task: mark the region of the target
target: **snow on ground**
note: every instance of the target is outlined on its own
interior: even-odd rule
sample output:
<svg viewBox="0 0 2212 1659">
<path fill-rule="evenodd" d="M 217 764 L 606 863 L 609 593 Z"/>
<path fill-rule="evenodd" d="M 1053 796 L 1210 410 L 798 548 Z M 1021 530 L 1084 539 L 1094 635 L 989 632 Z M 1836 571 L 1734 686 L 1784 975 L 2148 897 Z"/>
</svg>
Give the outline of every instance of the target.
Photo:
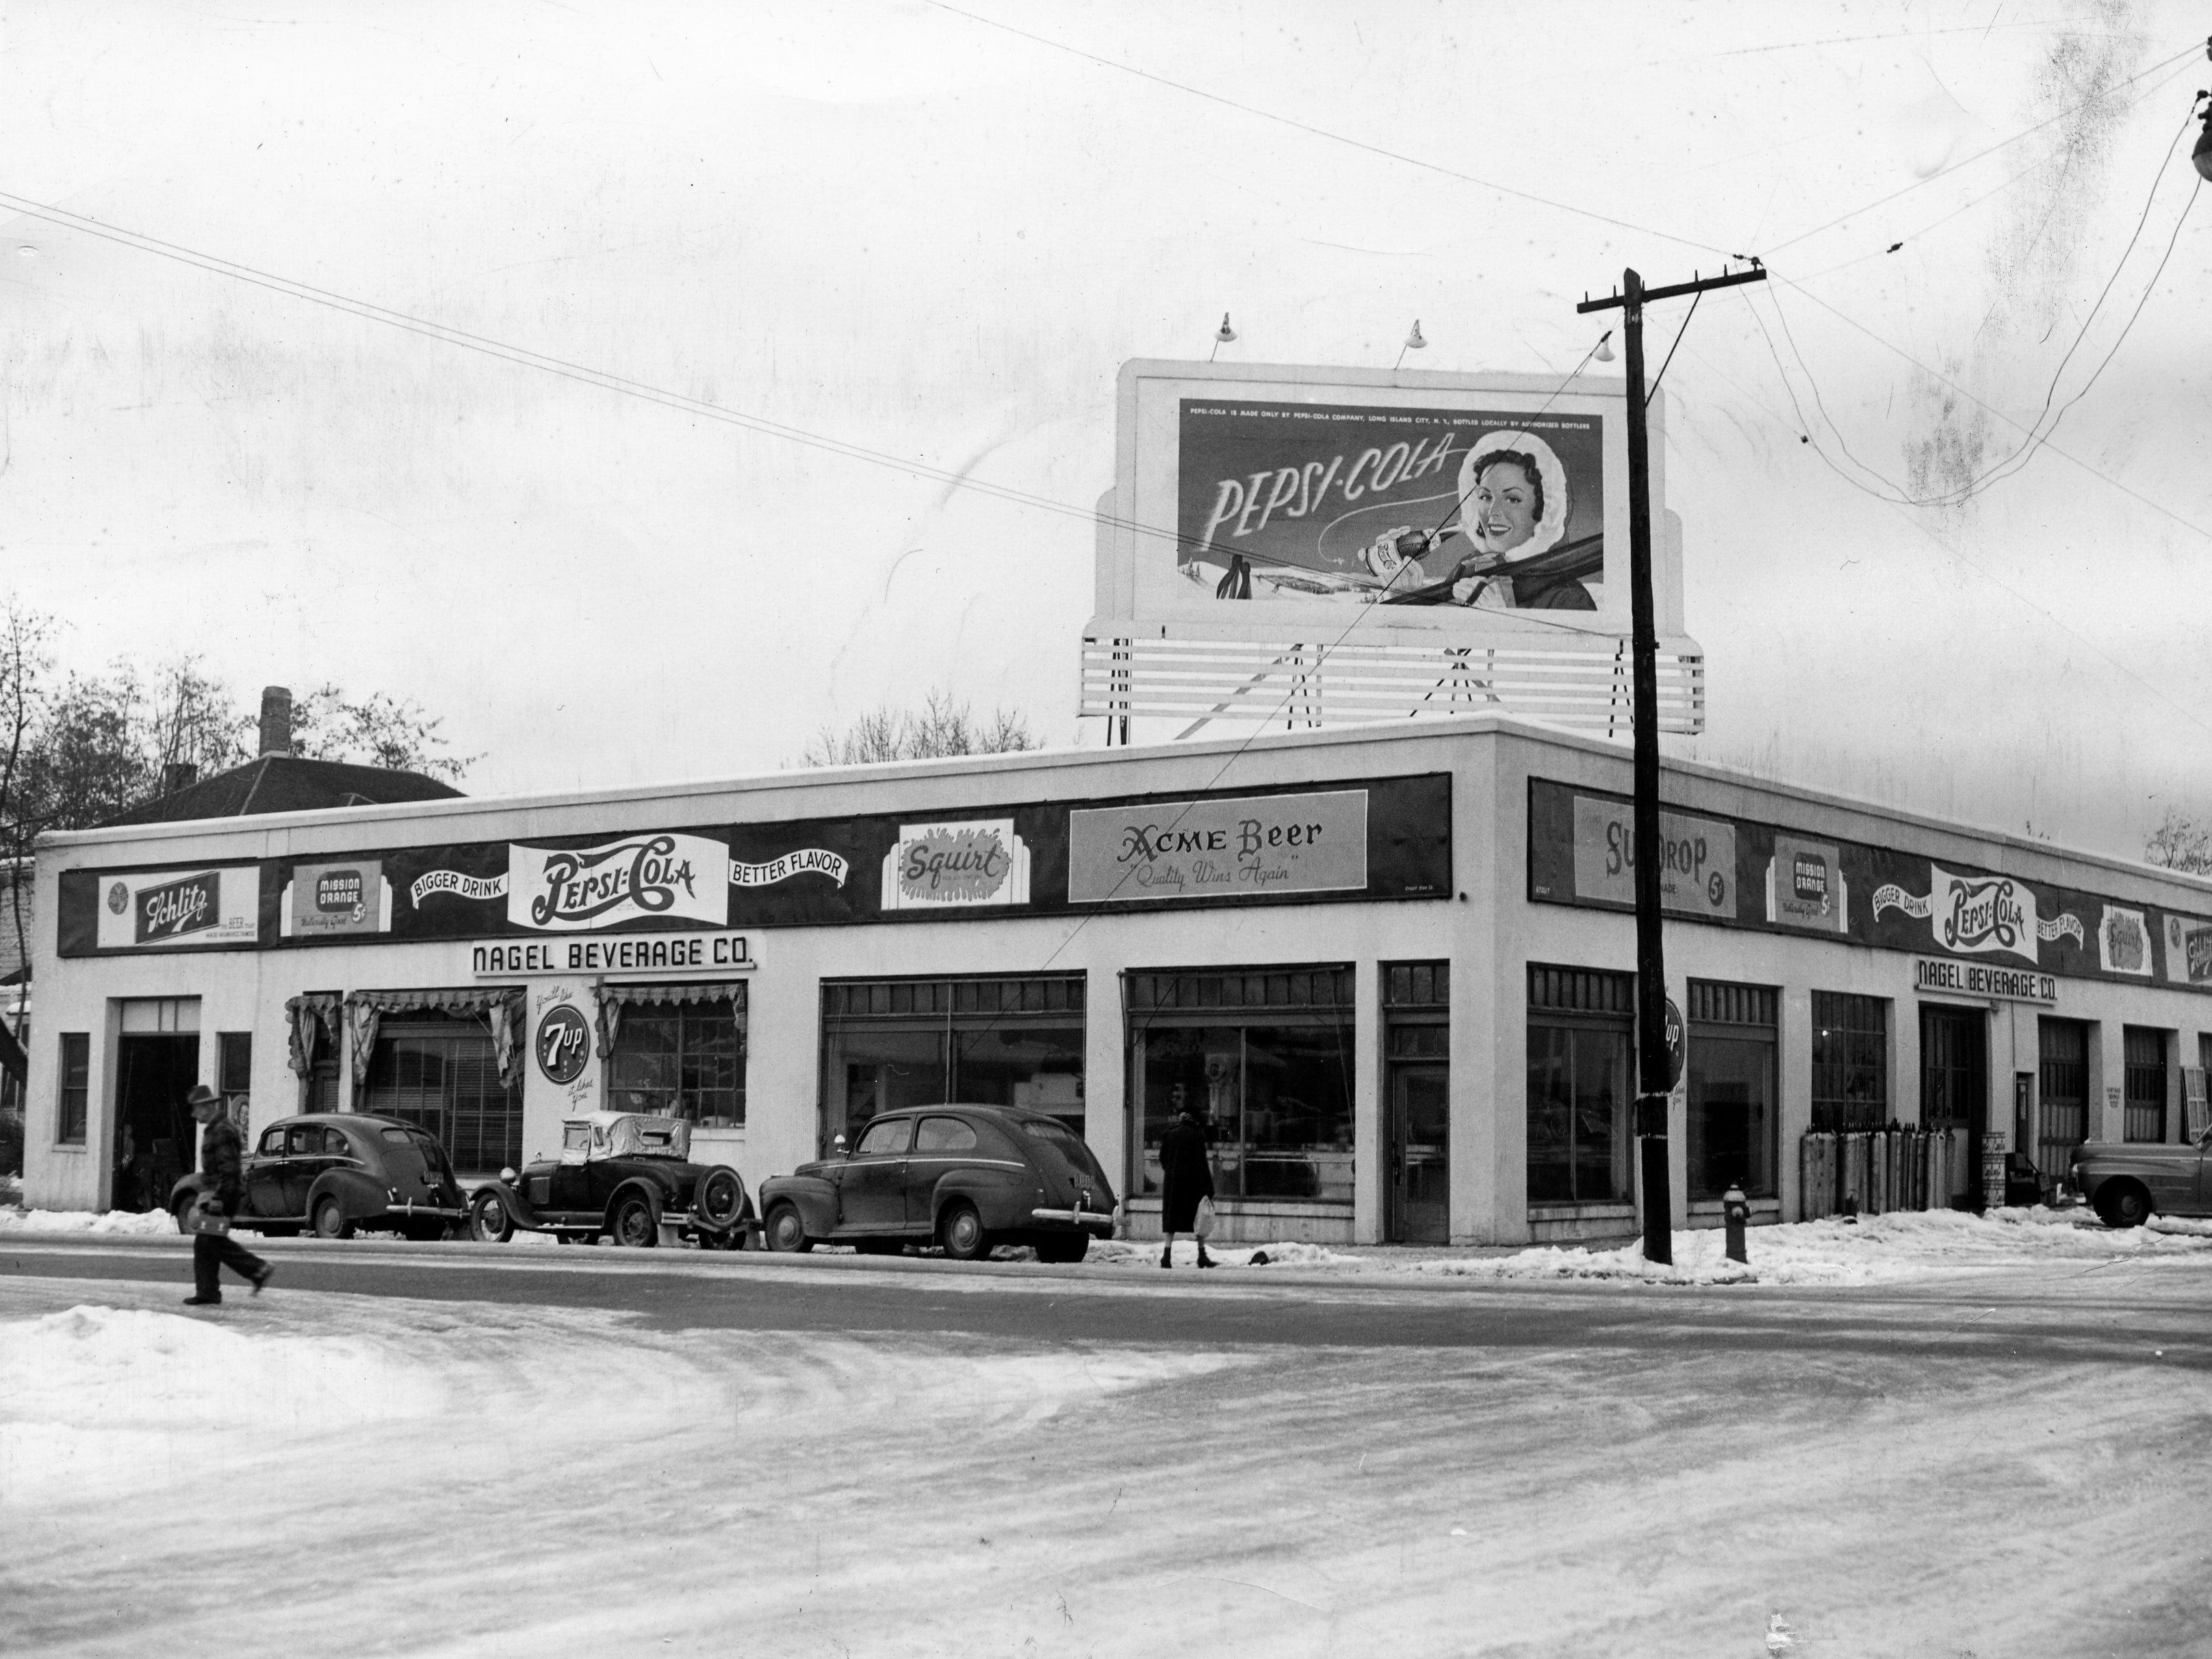
<svg viewBox="0 0 2212 1659">
<path fill-rule="evenodd" d="M 2212 1395 L 2196 1274 L 2136 1274 L 2124 1303 L 2078 1274 L 1996 1309 L 1948 1297 L 1838 1308 L 1801 1297 L 1740 1333 L 1645 1322 L 1644 1340 L 1597 1303 L 1565 1346 L 1498 1340 L 1448 1349 L 1086 1341 L 1079 1300 L 1057 1302 L 1034 1338 L 670 1328 L 602 1311 L 276 1291 L 200 1316 L 175 1310 L 176 1285 L 0 1279 L 0 1646 L 58 1659 L 362 1651 L 413 1656 L 594 1654 L 1116 1656 L 1175 1651 L 1331 1659 L 1347 1653 L 1693 1656 L 1775 1651 L 1771 1632 L 1834 1656 L 2181 1652 L 2203 1636 L 2201 1492 L 2212 1470 Z M 1294 1309 L 1297 1288 L 1260 1270 L 1246 1282 Z"/>
</svg>

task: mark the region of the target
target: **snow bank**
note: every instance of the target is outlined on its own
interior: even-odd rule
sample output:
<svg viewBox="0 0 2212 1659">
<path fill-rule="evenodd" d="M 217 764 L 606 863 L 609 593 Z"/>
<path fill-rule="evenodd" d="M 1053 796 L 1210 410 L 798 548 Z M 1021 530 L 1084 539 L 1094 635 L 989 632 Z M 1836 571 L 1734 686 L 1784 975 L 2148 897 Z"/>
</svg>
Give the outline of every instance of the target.
<svg viewBox="0 0 2212 1659">
<path fill-rule="evenodd" d="M 255 1437 L 282 1440 L 305 1429 L 428 1417 L 441 1409 L 444 1392 L 431 1373 L 389 1345 L 368 1340 L 251 1333 L 179 1315 L 82 1304 L 36 1319 L 0 1322 L 0 1498 L 12 1508 L 54 1494 L 143 1488 L 221 1475 L 249 1420 Z"/>
<path fill-rule="evenodd" d="M 165 1211 L 155 1211 L 141 1213 L 118 1210 L 97 1212 L 0 1208 L 0 1234 L 14 1232 L 50 1234 L 177 1234 L 175 1220 Z"/>
</svg>

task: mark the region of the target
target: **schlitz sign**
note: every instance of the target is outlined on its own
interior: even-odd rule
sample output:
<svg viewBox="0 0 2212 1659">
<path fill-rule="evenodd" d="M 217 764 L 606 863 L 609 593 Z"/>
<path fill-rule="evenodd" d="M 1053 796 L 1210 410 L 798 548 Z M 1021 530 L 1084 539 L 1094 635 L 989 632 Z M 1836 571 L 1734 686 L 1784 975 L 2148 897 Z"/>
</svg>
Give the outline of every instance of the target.
<svg viewBox="0 0 2212 1659">
<path fill-rule="evenodd" d="M 258 933 L 258 871 L 254 866 L 126 872 L 67 871 L 62 873 L 62 908 L 66 916 L 74 910 L 76 927 L 63 930 L 96 951 L 165 951 L 254 942 Z"/>
</svg>

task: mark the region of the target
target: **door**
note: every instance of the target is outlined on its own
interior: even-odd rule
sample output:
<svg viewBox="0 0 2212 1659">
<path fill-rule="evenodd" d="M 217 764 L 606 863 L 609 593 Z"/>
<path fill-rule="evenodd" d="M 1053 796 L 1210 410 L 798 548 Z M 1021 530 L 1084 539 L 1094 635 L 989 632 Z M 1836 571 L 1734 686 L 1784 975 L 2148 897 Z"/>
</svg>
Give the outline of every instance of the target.
<svg viewBox="0 0 2212 1659">
<path fill-rule="evenodd" d="M 1920 1010 L 1922 1051 L 1922 1123 L 1925 1127 L 1963 1130 L 1961 1153 L 1952 1160 L 1952 1190 L 1948 1198 L 1954 1207 L 1981 1207 L 1980 1164 L 1988 1113 L 1986 1014 L 1981 1011 L 1923 1004 Z"/>
<path fill-rule="evenodd" d="M 186 1094 L 198 1080 L 199 1038 L 196 1033 L 125 1033 L 118 1037 L 112 1200 L 116 1207 L 141 1211 L 165 1208 L 176 1180 L 198 1167 L 198 1127 L 184 1104 Z"/>
<path fill-rule="evenodd" d="M 1449 1091 L 1448 1066 L 1443 1063 L 1397 1063 L 1390 1067 L 1389 1082 L 1386 1237 L 1392 1243 L 1443 1244 L 1449 1241 Z"/>
<path fill-rule="evenodd" d="M 879 1233 L 902 1231 L 907 1224 L 905 1190 L 914 1121 L 910 1116 L 879 1120 L 865 1131 L 851 1156 L 837 1166 L 840 1231 Z"/>
</svg>

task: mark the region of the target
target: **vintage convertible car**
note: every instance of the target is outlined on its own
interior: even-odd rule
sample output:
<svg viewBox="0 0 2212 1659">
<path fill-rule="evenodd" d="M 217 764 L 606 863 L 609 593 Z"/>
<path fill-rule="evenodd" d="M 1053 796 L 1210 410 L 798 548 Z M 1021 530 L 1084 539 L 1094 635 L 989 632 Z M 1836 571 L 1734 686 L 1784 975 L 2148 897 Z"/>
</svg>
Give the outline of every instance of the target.
<svg viewBox="0 0 2212 1659">
<path fill-rule="evenodd" d="M 2212 1127 L 2189 1144 L 2087 1142 L 2075 1152 L 2069 1182 L 2109 1226 L 2130 1227 L 2142 1224 L 2152 1212 L 2196 1217 L 2212 1215 Z"/>
<path fill-rule="evenodd" d="M 329 1239 L 349 1237 L 358 1229 L 394 1230 L 416 1239 L 438 1239 L 461 1221 L 465 1214 L 464 1198 L 441 1145 L 424 1129 L 396 1119 L 368 1114 L 312 1114 L 279 1121 L 267 1127 L 242 1164 L 243 1200 L 238 1224 L 264 1234 L 286 1237 L 305 1229 Z M 168 1207 L 183 1231 L 183 1213 L 198 1198 L 204 1178 L 196 1172 L 179 1179 L 169 1194 Z"/>
<path fill-rule="evenodd" d="M 519 1176 L 510 1169 L 478 1187 L 468 1203 L 468 1234 L 480 1242 L 506 1242 L 517 1228 L 552 1233 L 563 1243 L 611 1237 L 616 1244 L 639 1248 L 691 1237 L 706 1249 L 743 1249 L 752 1212 L 738 1172 L 726 1165 L 702 1166 L 689 1160 L 691 1125 L 680 1119 L 645 1114 L 600 1112 L 563 1121 L 563 1146 L 558 1158 L 533 1161 Z"/>
<path fill-rule="evenodd" d="M 838 1135 L 838 1155 L 764 1182 L 760 1191 L 768 1243 L 775 1250 L 805 1251 L 818 1242 L 851 1243 L 865 1252 L 886 1253 L 935 1241 L 955 1260 L 982 1258 L 995 1243 L 1030 1244 L 1046 1261 L 1074 1262 L 1085 1257 L 1091 1237 L 1111 1236 L 1117 1202 L 1107 1177 L 1085 1141 L 1057 1118 L 1023 1109 L 967 1104 L 945 1104 L 892 1112 L 871 1120 L 849 1150 Z"/>
</svg>

